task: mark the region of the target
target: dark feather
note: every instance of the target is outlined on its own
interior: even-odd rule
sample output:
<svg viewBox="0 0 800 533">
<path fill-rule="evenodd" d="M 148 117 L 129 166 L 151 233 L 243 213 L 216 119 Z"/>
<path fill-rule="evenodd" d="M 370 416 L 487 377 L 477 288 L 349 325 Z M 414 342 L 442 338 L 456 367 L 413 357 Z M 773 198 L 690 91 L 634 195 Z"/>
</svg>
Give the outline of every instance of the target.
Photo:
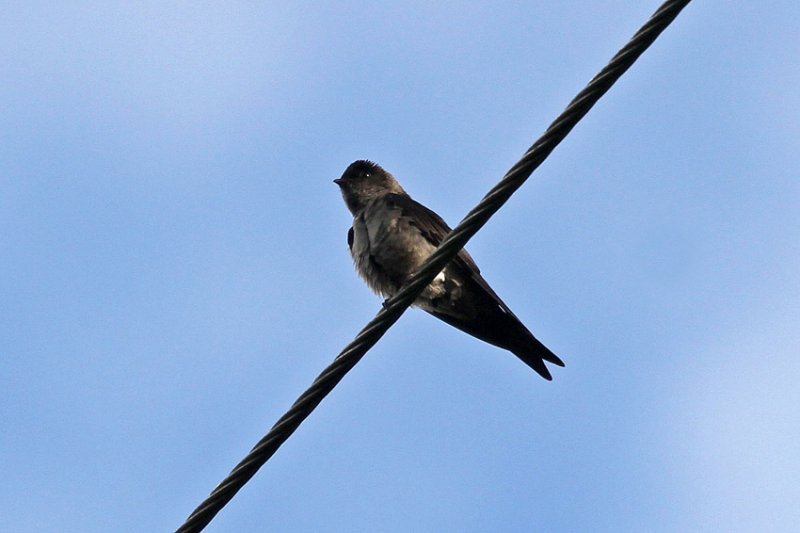
<svg viewBox="0 0 800 533">
<path fill-rule="evenodd" d="M 494 291 L 481 275 L 478 267 L 466 250 L 461 250 L 447 268 L 448 275 L 457 276 L 465 285 L 462 290 L 463 298 L 470 301 L 463 301 L 451 311 L 446 306 L 435 310 L 425 309 L 429 313 L 452 326 L 491 344 L 511 351 L 529 366 L 546 379 L 552 379 L 550 373 L 544 364 L 543 359 L 559 366 L 564 366 L 563 362 L 531 333 Z M 390 204 L 401 210 L 401 216 L 407 217 L 412 223 L 429 242 L 436 246 L 450 233 L 451 229 L 439 215 L 404 194 L 389 194 L 386 199 Z M 471 316 L 462 314 L 468 310 L 472 312 Z"/>
<path fill-rule="evenodd" d="M 407 217 L 426 239 L 435 246 L 439 245 L 450 232 L 451 228 L 447 224 L 438 214 L 419 203 L 406 194 L 389 194 L 386 198 L 388 203 L 400 209 L 401 215 Z M 480 275 L 480 270 L 467 251 L 462 249 L 457 255 L 453 262 L 458 263 L 467 270 Z"/>
</svg>

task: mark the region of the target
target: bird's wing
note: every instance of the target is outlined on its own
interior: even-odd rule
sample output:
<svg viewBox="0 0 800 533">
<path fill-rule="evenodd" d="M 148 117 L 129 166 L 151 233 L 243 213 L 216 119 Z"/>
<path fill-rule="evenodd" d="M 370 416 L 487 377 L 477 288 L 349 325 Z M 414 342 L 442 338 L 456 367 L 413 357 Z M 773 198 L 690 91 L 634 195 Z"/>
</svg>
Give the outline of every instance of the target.
<svg viewBox="0 0 800 533">
<path fill-rule="evenodd" d="M 410 196 L 402 194 L 391 194 L 386 196 L 388 204 L 401 210 L 401 216 L 405 217 L 419 230 L 421 235 L 433 245 L 437 247 L 452 230 L 438 214 L 412 199 Z M 480 274 L 479 268 L 466 250 L 462 249 L 452 261 L 472 273 Z"/>
<path fill-rule="evenodd" d="M 455 268 L 461 276 L 469 279 L 483 291 L 484 295 L 496 304 L 500 316 L 490 311 L 483 319 L 497 321 L 496 327 L 481 327 L 479 332 L 475 327 L 474 317 L 464 317 L 456 313 L 433 309 L 424 309 L 429 313 L 455 327 L 493 344 L 510 350 L 537 372 L 548 380 L 553 379 L 542 360 L 546 360 L 560 366 L 565 365 L 557 356 L 533 336 L 483 278 L 477 265 L 468 253 L 462 249 L 447 267 Z M 434 212 L 410 198 L 408 195 L 392 194 L 387 200 L 393 207 L 401 211 L 401 215 L 408 219 L 432 245 L 438 246 L 451 230 L 444 220 Z M 487 330 L 501 333 L 504 338 L 499 340 L 494 334 L 486 335 Z M 509 344 L 507 339 L 518 338 L 524 339 L 519 344 Z"/>
<path fill-rule="evenodd" d="M 431 244 L 437 247 L 452 230 L 438 214 L 417 202 L 407 195 L 395 194 L 389 194 L 387 200 L 390 204 L 400 209 L 403 216 L 407 216 L 412 223 Z M 480 269 L 466 250 L 462 248 L 450 264 L 455 266 L 465 275 L 473 280 L 476 284 L 493 298 L 505 312 L 516 318 L 514 314 L 483 278 L 480 273 Z"/>
</svg>

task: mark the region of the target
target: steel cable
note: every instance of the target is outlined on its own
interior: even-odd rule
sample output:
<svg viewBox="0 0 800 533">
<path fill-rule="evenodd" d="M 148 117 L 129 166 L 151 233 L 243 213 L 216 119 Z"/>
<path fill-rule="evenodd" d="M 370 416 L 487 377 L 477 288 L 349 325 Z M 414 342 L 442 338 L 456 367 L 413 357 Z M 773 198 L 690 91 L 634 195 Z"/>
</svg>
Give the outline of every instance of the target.
<svg viewBox="0 0 800 533">
<path fill-rule="evenodd" d="M 394 296 L 386 301 L 379 312 L 341 352 L 247 455 L 196 509 L 178 529 L 177 533 L 200 532 L 266 462 L 345 375 L 400 317 L 422 291 L 470 239 L 527 179 L 593 106 L 670 24 L 691 0 L 667 0 L 631 39 L 570 103 L 523 156 L 450 233 L 407 284 Z"/>
</svg>

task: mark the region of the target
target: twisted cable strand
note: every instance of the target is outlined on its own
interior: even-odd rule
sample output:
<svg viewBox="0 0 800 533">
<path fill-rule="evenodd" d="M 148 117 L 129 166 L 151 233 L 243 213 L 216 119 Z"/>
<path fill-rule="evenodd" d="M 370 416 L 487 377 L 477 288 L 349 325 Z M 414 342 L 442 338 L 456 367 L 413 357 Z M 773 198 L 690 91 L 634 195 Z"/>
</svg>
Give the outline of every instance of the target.
<svg viewBox="0 0 800 533">
<path fill-rule="evenodd" d="M 455 256 L 469 240 L 530 176 L 572 129 L 677 16 L 691 0 L 667 0 L 631 39 L 570 103 L 522 157 L 449 234 L 435 251 L 396 295 L 386 301 L 379 312 L 341 352 L 247 455 L 198 507 L 191 514 L 177 532 L 184 533 L 201 531 L 278 449 L 326 396 L 400 317 L 422 291 Z"/>
</svg>

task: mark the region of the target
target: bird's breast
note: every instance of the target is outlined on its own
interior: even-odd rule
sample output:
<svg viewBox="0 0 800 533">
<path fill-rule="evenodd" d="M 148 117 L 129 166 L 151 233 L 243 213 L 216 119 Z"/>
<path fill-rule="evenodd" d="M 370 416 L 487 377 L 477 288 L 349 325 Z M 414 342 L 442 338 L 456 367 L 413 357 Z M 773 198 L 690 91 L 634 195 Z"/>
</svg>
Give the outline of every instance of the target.
<svg viewBox="0 0 800 533">
<path fill-rule="evenodd" d="M 353 242 L 350 250 L 356 268 L 359 274 L 373 291 L 385 297 L 389 297 L 395 294 L 412 273 L 416 271 L 435 249 L 434 245 L 425 238 L 411 221 L 403 217 L 399 209 L 395 209 L 381 202 L 373 202 L 355 216 L 353 222 Z M 445 273 L 443 272 L 427 287 L 420 298 L 427 300 L 437 297 L 444 291 Z"/>
</svg>

